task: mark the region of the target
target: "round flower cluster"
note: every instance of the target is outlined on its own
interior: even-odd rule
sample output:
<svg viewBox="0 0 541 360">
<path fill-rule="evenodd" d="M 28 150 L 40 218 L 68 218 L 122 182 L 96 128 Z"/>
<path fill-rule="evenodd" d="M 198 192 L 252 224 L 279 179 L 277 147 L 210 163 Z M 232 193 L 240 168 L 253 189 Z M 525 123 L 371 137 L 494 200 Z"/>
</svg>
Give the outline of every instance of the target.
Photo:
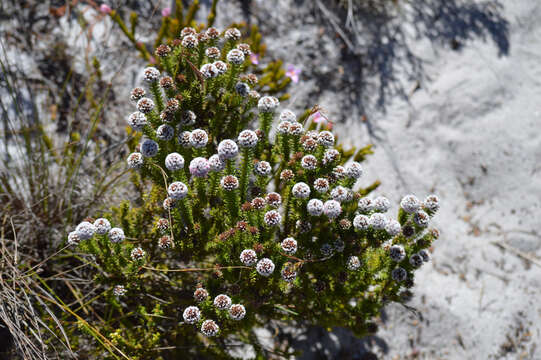
<svg viewBox="0 0 541 360">
<path fill-rule="evenodd" d="M 276 208 L 277 208 L 281 205 L 282 201 L 281 196 L 279 193 L 273 192 L 271 192 L 266 195 L 265 200 L 269 206 Z"/>
<path fill-rule="evenodd" d="M 113 295 L 117 297 L 120 297 L 125 295 L 127 291 L 123 285 L 115 285 L 113 289 Z"/>
<path fill-rule="evenodd" d="M 150 113 L 154 108 L 154 101 L 149 98 L 144 97 L 140 99 L 139 99 L 137 103 L 137 108 L 141 113 L 146 114 Z"/>
<path fill-rule="evenodd" d="M 130 127 L 135 131 L 142 131 L 147 124 L 147 119 L 145 115 L 141 112 L 137 111 L 138 112 L 134 112 L 128 116 L 127 121 Z"/>
<path fill-rule="evenodd" d="M 259 99 L 258 104 L 258 110 L 261 112 L 265 113 L 270 112 L 274 112 L 275 110 L 279 105 L 279 101 L 277 98 L 270 96 L 264 96 Z"/>
<path fill-rule="evenodd" d="M 307 199 L 310 195 L 310 188 L 307 184 L 303 182 L 298 182 L 300 183 L 297 183 L 293 186 L 291 191 L 294 197 L 301 199 Z"/>
<path fill-rule="evenodd" d="M 396 262 L 400 262 L 403 261 L 406 256 L 406 253 L 404 247 L 400 245 L 394 245 L 390 247 L 389 251 L 389 255 L 392 260 Z"/>
<path fill-rule="evenodd" d="M 210 164 L 208 160 L 202 157 L 196 157 L 191 161 L 189 166 L 189 170 L 192 175 L 196 177 L 206 177 L 210 170 Z"/>
<path fill-rule="evenodd" d="M 271 259 L 266 258 L 262 258 L 264 259 L 259 260 L 256 266 L 256 271 L 261 275 L 267 277 L 271 275 L 274 272 L 275 266 Z"/>
<path fill-rule="evenodd" d="M 295 268 L 290 262 L 286 263 L 282 269 L 281 274 L 282 279 L 287 282 L 290 283 L 294 281 L 297 277 L 297 271 L 296 273 Z"/>
<path fill-rule="evenodd" d="M 193 148 L 199 149 L 204 148 L 207 144 L 209 139 L 207 134 L 205 130 L 200 129 L 196 129 L 191 132 L 190 137 L 190 143 Z"/>
<path fill-rule="evenodd" d="M 254 265 L 257 261 L 257 256 L 255 251 L 251 249 L 246 249 L 241 252 L 240 257 L 240 261 L 246 266 L 250 266 Z"/>
<path fill-rule="evenodd" d="M 408 213 L 414 213 L 418 211 L 421 207 L 421 204 L 417 197 L 413 195 L 407 195 L 401 200 L 400 205 L 403 210 Z"/>
<path fill-rule="evenodd" d="M 264 221 L 267 226 L 276 226 L 280 224 L 281 220 L 281 216 L 279 212 L 275 210 L 271 210 L 267 212 L 266 212 L 264 216 Z"/>
<path fill-rule="evenodd" d="M 76 227 L 75 232 L 80 240 L 86 240 L 91 239 L 96 231 L 96 227 L 91 223 L 87 221 L 83 221 Z"/>
<path fill-rule="evenodd" d="M 239 183 L 238 178 L 232 175 L 228 175 L 221 178 L 220 184 L 223 189 L 227 191 L 232 191 L 238 188 L 239 187 Z"/>
<path fill-rule="evenodd" d="M 210 170 L 211 171 L 218 172 L 223 170 L 226 166 L 225 162 L 222 160 L 218 154 L 214 154 L 209 158 Z"/>
<path fill-rule="evenodd" d="M 155 82 L 159 79 L 160 75 L 160 71 L 154 67 L 148 67 L 143 70 L 143 76 L 144 80 L 150 83 Z"/>
<path fill-rule="evenodd" d="M 229 314 L 232 320 L 239 321 L 243 319 L 246 315 L 246 311 L 244 306 L 240 304 L 233 304 L 229 309 Z"/>
<path fill-rule="evenodd" d="M 156 133 L 156 137 L 160 140 L 167 141 L 171 140 L 174 136 L 174 128 L 169 125 L 165 124 L 162 124 L 157 128 Z"/>
<path fill-rule="evenodd" d="M 184 310 L 183 314 L 183 318 L 186 323 L 190 324 L 194 324 L 198 322 L 201 318 L 201 313 L 198 307 L 194 306 L 189 306 Z"/>
<path fill-rule="evenodd" d="M 143 259 L 145 257 L 146 253 L 142 248 L 138 247 L 137 247 L 132 250 L 130 255 L 132 260 L 135 261 L 139 261 Z"/>
<path fill-rule="evenodd" d="M 218 153 L 219 156 L 223 159 L 231 159 L 235 158 L 238 154 L 238 147 L 236 143 L 232 140 L 227 139 L 220 142 L 217 149 Z"/>
<path fill-rule="evenodd" d="M 238 143 L 240 147 L 245 148 L 253 148 L 257 145 L 258 139 L 257 135 L 254 131 L 250 130 L 244 130 L 239 134 L 238 139 Z"/>
<path fill-rule="evenodd" d="M 329 189 L 329 182 L 327 179 L 323 178 L 319 178 L 314 181 L 314 185 L 313 185 L 315 190 L 320 193 L 326 193 Z"/>
<path fill-rule="evenodd" d="M 295 254 L 297 250 L 297 242 L 294 238 L 290 237 L 288 237 L 281 242 L 281 249 L 286 253 L 290 255 Z"/>
<path fill-rule="evenodd" d="M 173 171 L 177 171 L 183 169 L 184 167 L 185 162 L 183 156 L 178 153 L 174 152 L 169 154 L 168 154 L 165 159 L 165 166 L 168 170 Z"/>
<path fill-rule="evenodd" d="M 206 320 L 202 323 L 201 327 L 201 331 L 204 335 L 208 337 L 212 337 L 217 335 L 219 331 L 219 327 L 214 320 Z"/>
<path fill-rule="evenodd" d="M 341 206 L 339 202 L 335 200 L 329 200 L 324 203 L 323 212 L 325 215 L 331 219 L 334 219 L 341 215 L 342 210 Z"/>
<path fill-rule="evenodd" d="M 361 263 L 360 259 L 356 256 L 350 256 L 347 261 L 347 268 L 350 270 L 355 271 L 357 270 L 361 267 Z"/>
<path fill-rule="evenodd" d="M 227 57 L 227 61 L 233 64 L 237 65 L 241 65 L 245 60 L 245 56 L 243 52 L 241 50 L 237 49 L 233 49 L 228 52 Z"/>
<path fill-rule="evenodd" d="M 185 198 L 188 194 L 188 187 L 183 183 L 178 181 L 170 184 L 168 188 L 168 194 L 172 199 L 176 200 L 180 200 Z"/>
<path fill-rule="evenodd" d="M 213 302 L 214 305 L 217 309 L 222 310 L 226 310 L 230 308 L 232 304 L 232 301 L 230 297 L 224 294 L 219 294 L 221 295 L 216 296 Z"/>
<path fill-rule="evenodd" d="M 259 161 L 255 164 L 254 169 L 254 171 L 257 175 L 262 176 L 267 176 L 272 172 L 272 168 L 269 162 L 265 161 Z"/>
<path fill-rule="evenodd" d="M 145 157 L 153 157 L 157 155 L 159 150 L 159 148 L 158 144 L 154 141 L 150 139 L 144 139 L 140 146 L 141 154 Z"/>
<path fill-rule="evenodd" d="M 199 303 L 204 301 L 208 298 L 209 294 L 207 290 L 203 288 L 197 288 L 194 292 L 194 299 Z"/>
<path fill-rule="evenodd" d="M 108 234 L 110 241 L 114 243 L 118 243 L 122 242 L 125 238 L 125 236 L 124 231 L 120 228 L 115 227 L 110 229 Z"/>
<path fill-rule="evenodd" d="M 172 248 L 173 244 L 171 237 L 167 235 L 163 236 L 158 240 L 158 247 L 163 250 L 164 250 Z"/>
</svg>

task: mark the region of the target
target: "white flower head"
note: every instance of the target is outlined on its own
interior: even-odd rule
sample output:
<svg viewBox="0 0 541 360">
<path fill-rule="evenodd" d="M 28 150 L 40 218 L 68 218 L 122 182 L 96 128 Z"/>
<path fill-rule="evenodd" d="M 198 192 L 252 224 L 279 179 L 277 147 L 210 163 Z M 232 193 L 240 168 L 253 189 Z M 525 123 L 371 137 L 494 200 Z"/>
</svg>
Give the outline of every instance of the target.
<svg viewBox="0 0 541 360">
<path fill-rule="evenodd" d="M 293 186 L 291 191 L 294 197 L 301 199 L 306 199 L 310 196 L 310 192 L 311 192 L 310 188 L 306 183 L 302 182 L 298 182 Z"/>
<path fill-rule="evenodd" d="M 175 200 L 180 200 L 185 198 L 188 194 L 188 187 L 183 183 L 179 181 L 170 184 L 168 188 L 168 196 Z"/>
<path fill-rule="evenodd" d="M 218 151 L 218 155 L 223 159 L 231 159 L 235 158 L 238 154 L 239 150 L 237 145 L 234 141 L 229 139 L 224 139 L 226 140 L 223 140 L 219 143 L 217 151 Z"/>
<path fill-rule="evenodd" d="M 307 205 L 307 209 L 308 213 L 312 216 L 320 216 L 323 212 L 324 204 L 321 200 L 317 199 L 312 199 L 308 201 Z"/>
<path fill-rule="evenodd" d="M 174 152 L 167 155 L 165 159 L 165 165 L 168 170 L 172 171 L 176 171 L 180 170 L 184 168 L 185 162 L 183 156 L 178 153 Z"/>
<path fill-rule="evenodd" d="M 83 221 L 76 227 L 75 231 L 80 240 L 87 240 L 93 237 L 95 232 L 96 232 L 96 227 L 91 223 L 87 221 Z"/>
<path fill-rule="evenodd" d="M 94 226 L 96 230 L 96 234 L 100 235 L 104 235 L 108 233 L 111 228 L 111 225 L 108 219 L 103 218 L 99 218 L 94 222 Z"/>
<path fill-rule="evenodd" d="M 197 323 L 200 319 L 201 317 L 201 313 L 198 307 L 194 306 L 189 306 L 184 310 L 183 314 L 183 318 L 185 322 L 189 324 L 193 324 Z"/>
<path fill-rule="evenodd" d="M 256 266 L 256 271 L 261 275 L 267 277 L 271 275 L 274 272 L 275 266 L 271 259 L 265 258 L 264 258 L 260 260 L 259 261 Z"/>
</svg>

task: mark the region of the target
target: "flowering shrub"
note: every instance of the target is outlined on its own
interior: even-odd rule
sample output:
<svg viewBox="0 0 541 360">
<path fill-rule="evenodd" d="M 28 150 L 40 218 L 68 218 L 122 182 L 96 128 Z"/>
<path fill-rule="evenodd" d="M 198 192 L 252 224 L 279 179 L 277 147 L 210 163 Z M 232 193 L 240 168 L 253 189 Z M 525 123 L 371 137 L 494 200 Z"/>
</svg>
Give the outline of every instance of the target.
<svg viewBox="0 0 541 360">
<path fill-rule="evenodd" d="M 328 327 L 341 326 L 349 328 L 360 336 L 374 329 L 371 320 L 388 301 L 403 301 L 413 284 L 414 271 L 429 259 L 427 250 L 439 233 L 427 226 L 439 207 L 438 197 L 432 195 L 421 201 L 411 194 L 403 198 L 396 220 L 386 214 L 392 205 L 387 198 L 366 196 L 379 184 L 360 190 L 355 186 L 363 171 L 360 163 L 371 148 L 344 151 L 331 132 L 315 130 L 315 124 L 307 125 L 315 109 L 298 118 L 291 110 L 281 110 L 278 98 L 261 95 L 252 89 L 258 82 L 256 75 L 244 73 L 250 56 L 250 46 L 239 43 L 240 32 L 233 27 L 222 33 L 212 28 L 199 33 L 187 26 L 170 46 L 162 45 L 155 51 L 166 71 L 149 66 L 141 72 L 146 87 L 133 89 L 130 96 L 136 110 L 126 119 L 133 132 L 132 152 L 127 159 L 127 166 L 133 170 L 133 182 L 141 194 L 134 208 L 127 202 L 97 220 L 87 218 L 68 236 L 68 242 L 93 255 L 98 269 L 94 281 L 109 288 L 107 318 L 102 328 L 117 349 L 133 358 L 182 357 L 228 357 L 227 346 L 239 341 L 252 344 L 260 355 L 264 351 L 252 330 L 273 320 L 304 322 Z"/>
</svg>

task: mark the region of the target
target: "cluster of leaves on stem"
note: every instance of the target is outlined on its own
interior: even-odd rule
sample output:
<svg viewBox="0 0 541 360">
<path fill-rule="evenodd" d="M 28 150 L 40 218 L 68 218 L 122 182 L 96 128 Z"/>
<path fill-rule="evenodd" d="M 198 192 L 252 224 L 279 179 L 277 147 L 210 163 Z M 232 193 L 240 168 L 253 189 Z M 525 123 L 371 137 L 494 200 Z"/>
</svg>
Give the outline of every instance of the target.
<svg viewBox="0 0 541 360">
<path fill-rule="evenodd" d="M 136 88 L 130 94 L 137 110 L 126 118 L 135 134 L 127 164 L 133 171 L 133 180 L 142 195 L 133 208 L 127 201 L 102 218 L 84 220 L 69 236 L 68 241 L 94 256 L 99 271 L 93 280 L 110 288 L 106 331 L 120 350 L 135 358 L 174 358 L 181 355 L 227 357 L 227 347 L 236 342 L 251 343 L 259 355 L 265 355 L 252 330 L 273 320 L 304 322 L 328 327 L 344 326 L 361 336 L 372 329 L 371 320 L 386 302 L 404 300 L 410 293 L 415 270 L 429 259 L 427 249 L 438 235 L 436 230 L 427 228 L 429 221 L 439 207 L 438 198 L 432 195 L 422 202 L 412 195 L 404 197 L 396 221 L 385 215 L 391 206 L 388 198 L 367 196 L 379 183 L 362 190 L 355 186 L 363 171 L 360 163 L 371 148 L 343 150 L 329 130 L 318 131 L 311 121 L 315 109 L 298 117 L 290 110 L 279 111 L 279 99 L 261 95 L 252 88 L 257 84 L 257 76 L 246 73 L 250 46 L 241 43 L 239 30 L 231 27 L 222 34 L 213 28 L 198 33 L 192 28 L 183 28 L 179 39 L 155 50 L 165 71 L 152 67 L 145 68 L 142 75 L 147 87 Z"/>
</svg>

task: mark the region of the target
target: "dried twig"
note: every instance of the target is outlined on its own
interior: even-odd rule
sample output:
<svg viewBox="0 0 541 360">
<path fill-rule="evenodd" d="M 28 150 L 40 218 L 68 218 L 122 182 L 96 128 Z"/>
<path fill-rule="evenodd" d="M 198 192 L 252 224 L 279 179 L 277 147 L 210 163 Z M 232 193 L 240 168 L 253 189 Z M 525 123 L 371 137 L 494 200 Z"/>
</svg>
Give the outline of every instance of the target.
<svg viewBox="0 0 541 360">
<path fill-rule="evenodd" d="M 541 267 L 541 261 L 540 261 L 529 254 L 521 251 L 504 242 L 496 241 L 494 241 L 490 243 L 492 244 L 510 252 L 540 267 Z"/>
</svg>

